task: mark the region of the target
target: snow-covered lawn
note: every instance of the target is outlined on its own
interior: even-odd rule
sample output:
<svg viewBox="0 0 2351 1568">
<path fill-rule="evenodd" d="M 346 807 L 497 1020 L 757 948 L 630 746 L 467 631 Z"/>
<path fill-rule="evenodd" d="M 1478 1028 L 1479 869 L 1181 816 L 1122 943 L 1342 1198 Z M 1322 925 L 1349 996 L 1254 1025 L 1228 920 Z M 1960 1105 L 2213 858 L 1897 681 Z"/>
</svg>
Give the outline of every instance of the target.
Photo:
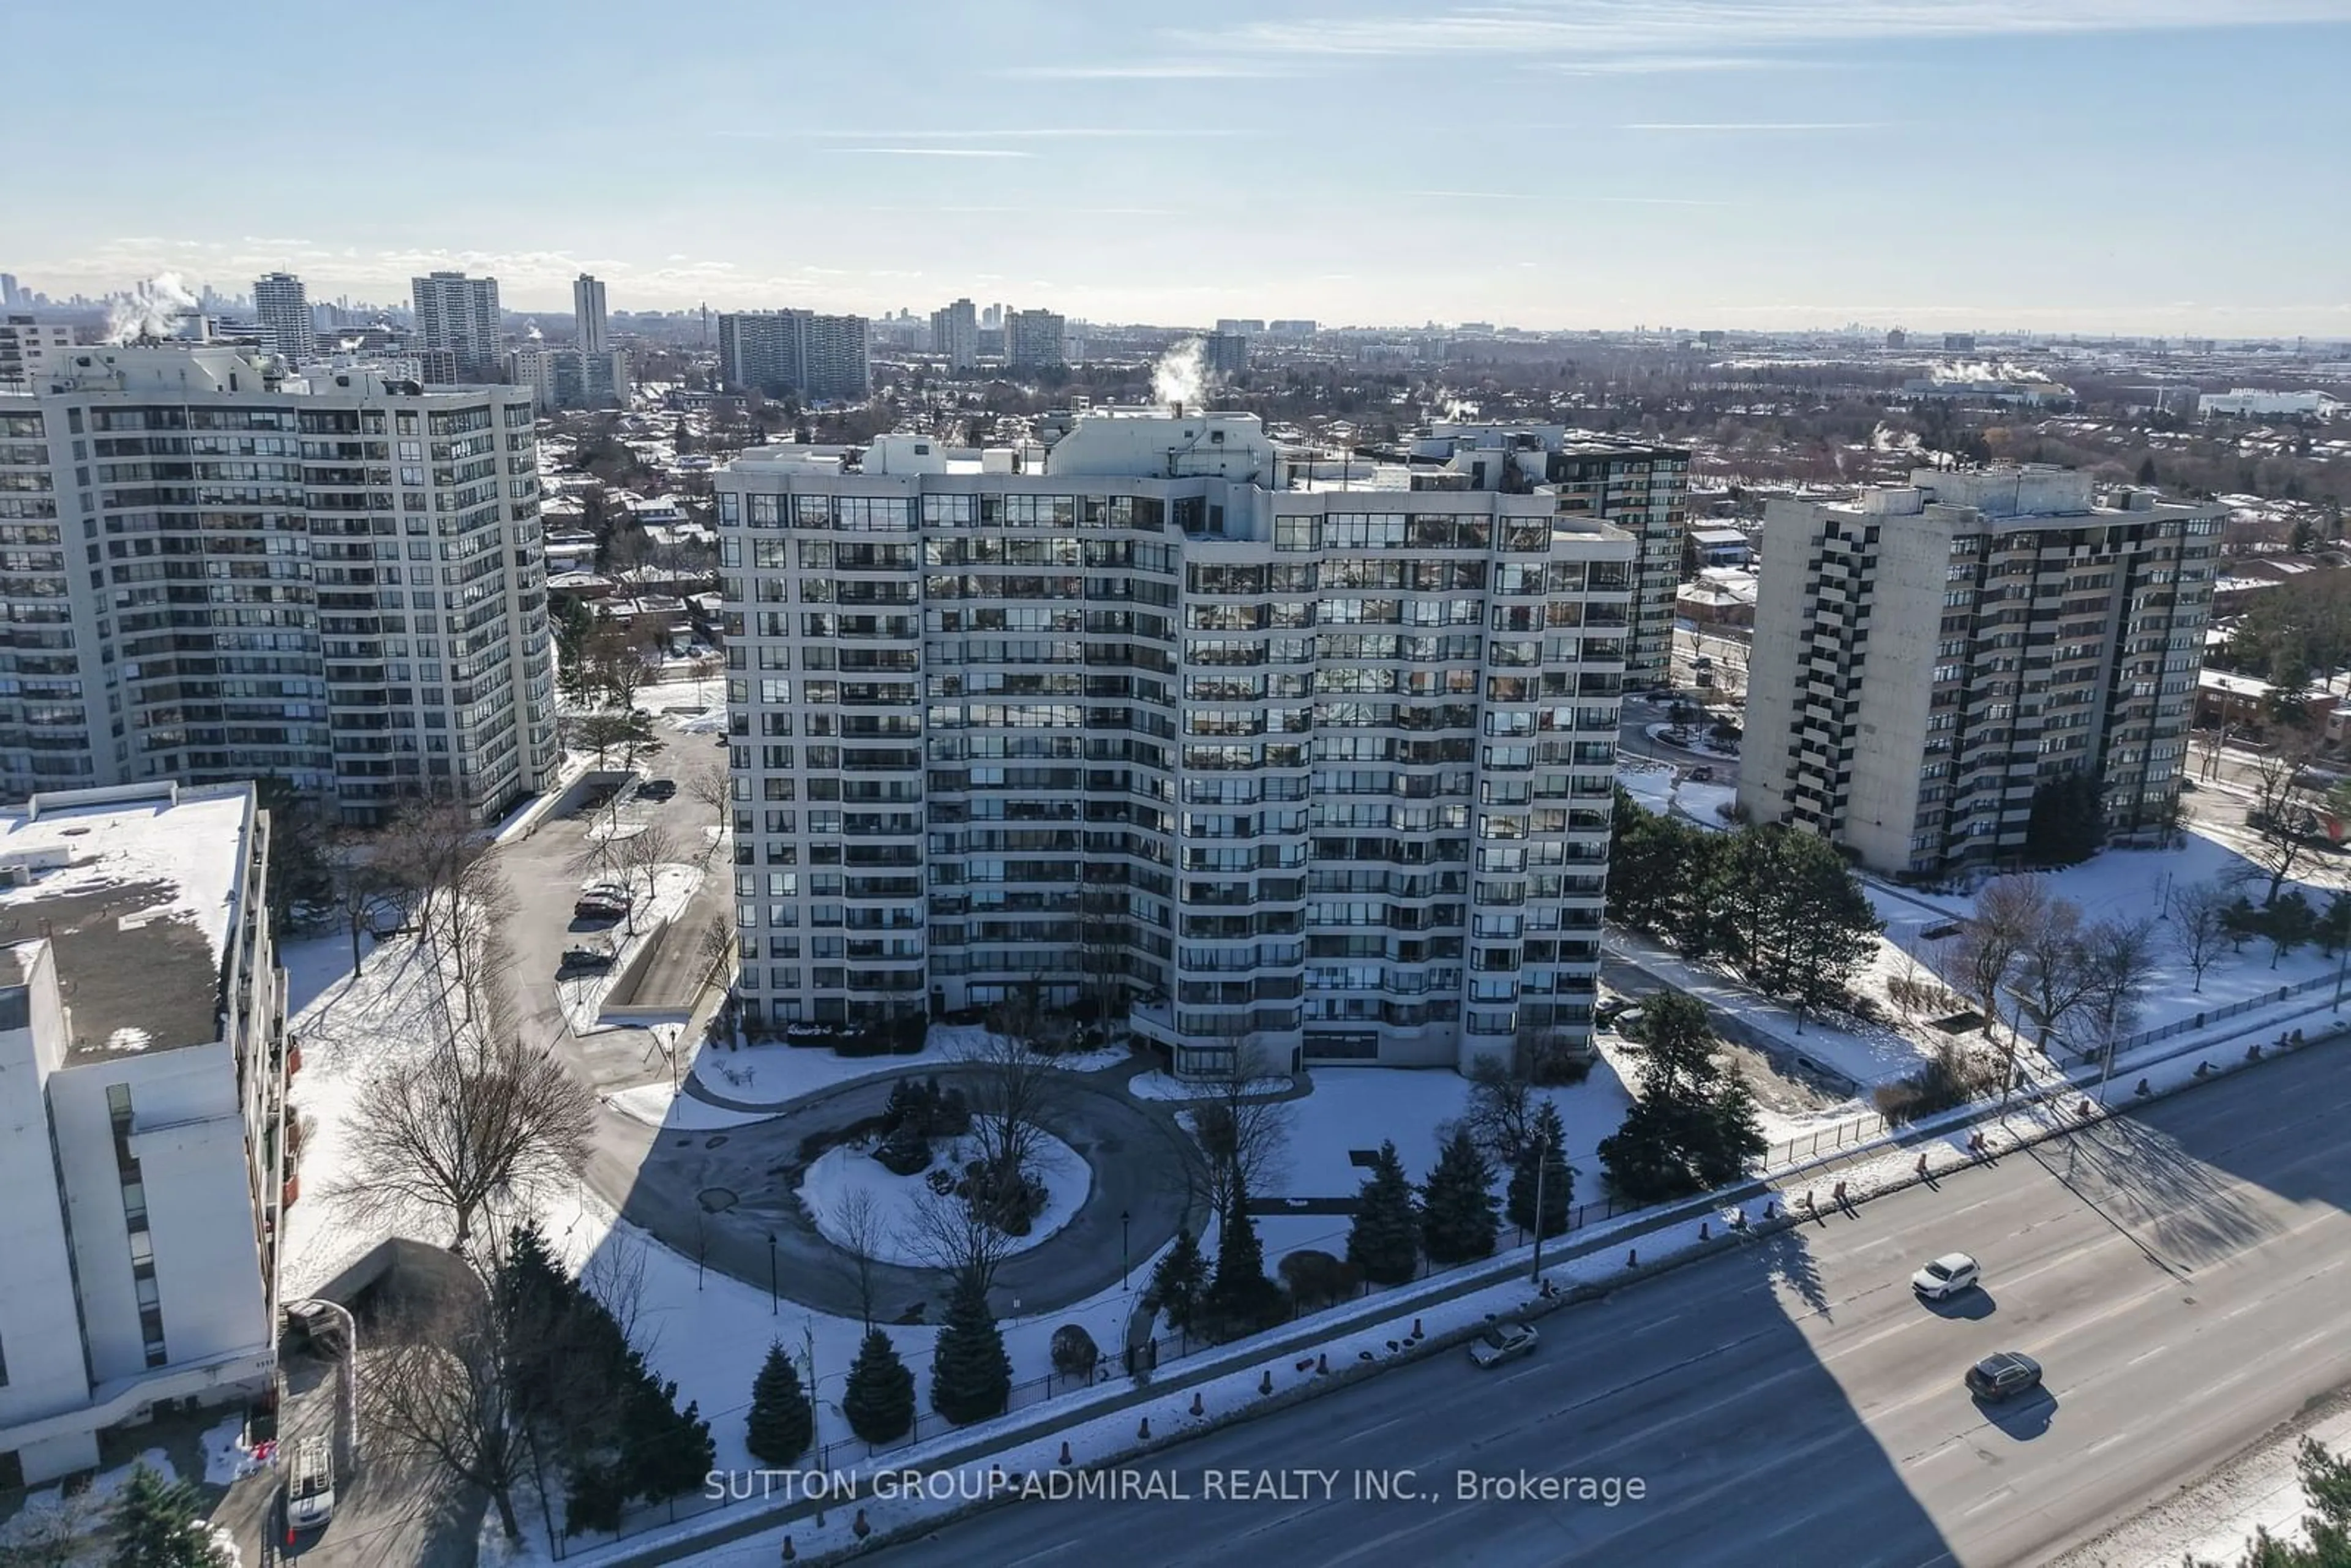
<svg viewBox="0 0 2351 1568">
<path fill-rule="evenodd" d="M 2044 877 L 2053 894 L 2079 904 L 2086 920 L 2158 918 L 2158 977 L 2141 1000 L 2137 1030 L 2161 1028 L 2210 1010 L 2335 975 L 2339 962 L 2307 946 L 2275 961 L 2266 941 L 2250 939 L 2241 952 L 2225 951 L 2204 975 L 2200 988 L 2176 946 L 2171 921 L 2165 913 L 2167 895 L 2199 883 L 2254 874 L 2241 890 L 2258 904 L 2266 893 L 2266 881 L 2235 849 L 2200 831 L 2190 831 L 2178 848 L 2161 851 L 2115 849 Z M 1955 938 L 1928 939 L 1926 930 L 1968 916 L 1974 900 L 1963 894 L 1917 893 L 1871 883 L 1868 892 L 1886 924 L 1886 951 L 1875 969 L 1876 993 L 1883 997 L 1884 981 L 1908 970 L 1930 978 L 1936 958 Z M 2333 894 L 2316 882 L 2290 880 L 2320 909 Z M 2340 858 L 2319 852 L 2310 861 L 2331 875 L 2339 867 Z"/>
<path fill-rule="evenodd" d="M 604 1003 L 619 977 L 645 946 L 656 940 L 666 925 L 684 910 L 705 875 L 702 867 L 684 864 L 664 864 L 654 869 L 654 895 L 634 909 L 632 935 L 629 920 L 617 923 L 601 937 L 615 944 L 613 964 L 603 972 L 559 980 L 556 987 L 558 1001 L 574 1034 L 586 1035 L 604 1027 L 600 1020 Z"/>
<path fill-rule="evenodd" d="M 874 1139 L 831 1147 L 808 1168 L 796 1193 L 804 1209 L 829 1240 L 846 1248 L 852 1240 L 843 1227 L 843 1216 L 858 1194 L 872 1201 L 873 1256 L 885 1261 L 914 1267 L 935 1266 L 923 1245 L 919 1207 L 931 1195 L 926 1182 L 931 1170 L 958 1172 L 981 1154 L 975 1139 L 967 1136 L 934 1143 L 934 1166 L 907 1177 L 895 1175 L 873 1157 Z M 1061 1140 L 1039 1130 L 1033 1150 L 1035 1176 L 1045 1186 L 1047 1200 L 1026 1235 L 1007 1238 L 1003 1249 L 1007 1256 L 1033 1249 L 1068 1225 L 1092 1189 L 1092 1173 L 1083 1158 Z"/>
<path fill-rule="evenodd" d="M 1315 1068 L 1310 1072 L 1313 1092 L 1292 1103 L 1286 1178 L 1262 1197 L 1352 1197 L 1370 1173 L 1351 1162 L 1352 1152 L 1376 1150 L 1383 1140 L 1393 1140 L 1408 1176 L 1416 1182 L 1425 1177 L 1438 1157 L 1441 1128 L 1463 1116 L 1472 1087 L 1468 1080 L 1447 1069 Z M 1535 1095 L 1558 1108 L 1565 1132 L 1567 1158 L 1597 1195 L 1596 1144 L 1617 1130 L 1633 1100 L 1604 1060 L 1582 1084 L 1538 1090 Z"/>
<path fill-rule="evenodd" d="M 1681 779 L 1681 770 L 1649 758 L 1620 754 L 1617 760 L 1617 781 L 1639 805 L 1654 814 L 1677 816 L 1711 829 L 1724 830 L 1733 826 L 1722 810 L 1736 800 L 1736 783 L 1717 782 L 1698 783 Z"/>
<path fill-rule="evenodd" d="M 327 1196 L 346 1157 L 350 1117 L 368 1078 L 380 1068 L 396 1068 L 431 1050 L 436 1036 L 435 1007 L 444 978 L 412 936 L 400 936 L 374 947 L 356 977 L 349 968 L 350 946 L 340 936 L 292 944 L 279 950 L 292 979 L 290 1003 L 297 1010 L 288 1030 L 298 1041 L 303 1063 L 287 1091 L 290 1113 L 300 1118 L 306 1130 L 297 1166 L 302 1196 L 285 1210 L 281 1238 L 282 1293 L 290 1301 L 309 1294 L 382 1239 L 384 1231 L 354 1224 Z"/>
<path fill-rule="evenodd" d="M 694 1071 L 706 1088 L 726 1099 L 767 1107 L 866 1077 L 912 1069 L 937 1071 L 966 1059 L 987 1033 L 982 1025 L 932 1025 L 921 1052 L 862 1057 L 841 1057 L 825 1044 L 796 1045 L 767 1040 L 737 1050 L 706 1046 L 695 1059 Z M 1109 1070 L 1133 1059 L 1125 1047 L 1110 1047 L 1093 1051 L 1068 1052 L 1051 1059 L 1062 1070 L 1085 1072 Z"/>
<path fill-rule="evenodd" d="M 1155 1069 L 1136 1074 L 1127 1084 L 1128 1092 L 1138 1100 L 1176 1103 L 1221 1099 L 1225 1096 L 1224 1085 L 1183 1080 Z M 1251 1098 L 1284 1094 L 1294 1085 L 1288 1076 L 1270 1076 L 1255 1080 L 1243 1086 L 1241 1092 Z"/>
</svg>

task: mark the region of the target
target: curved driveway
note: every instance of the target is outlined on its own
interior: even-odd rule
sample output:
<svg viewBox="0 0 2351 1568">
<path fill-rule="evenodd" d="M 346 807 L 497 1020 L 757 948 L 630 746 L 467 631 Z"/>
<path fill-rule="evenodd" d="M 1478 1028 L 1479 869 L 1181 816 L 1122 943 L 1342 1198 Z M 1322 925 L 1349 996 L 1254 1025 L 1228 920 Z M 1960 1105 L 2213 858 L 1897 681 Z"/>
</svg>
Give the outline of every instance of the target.
<svg viewBox="0 0 2351 1568">
<path fill-rule="evenodd" d="M 843 1317 L 859 1315 L 857 1280 L 848 1258 L 820 1233 L 794 1195 L 808 1163 L 800 1152 L 804 1140 L 882 1112 L 896 1079 L 936 1075 L 944 1084 L 971 1079 L 975 1070 L 925 1066 L 862 1079 L 788 1103 L 769 1120 L 718 1130 L 648 1129 L 616 1116 L 605 1116 L 588 1171 L 590 1184 L 627 1218 L 688 1259 L 703 1253 L 708 1264 L 759 1289 L 769 1287 L 769 1237 L 773 1237 L 778 1292 L 793 1301 Z M 1040 1121 L 1085 1159 L 1092 1178 L 1088 1197 L 1064 1229 L 1000 1264 L 991 1298 L 999 1313 L 1031 1315 L 1085 1299 L 1118 1282 L 1123 1265 L 1139 1266 L 1175 1233 L 1186 1209 L 1185 1135 L 1165 1111 L 1139 1104 L 1123 1092 L 1123 1073 L 1070 1073 Z M 944 1310 L 946 1280 L 939 1270 L 876 1263 L 876 1316 L 893 1322 L 917 1303 L 934 1323 Z M 714 1188 L 735 1194 L 733 1205 L 713 1211 L 703 1199 Z"/>
</svg>

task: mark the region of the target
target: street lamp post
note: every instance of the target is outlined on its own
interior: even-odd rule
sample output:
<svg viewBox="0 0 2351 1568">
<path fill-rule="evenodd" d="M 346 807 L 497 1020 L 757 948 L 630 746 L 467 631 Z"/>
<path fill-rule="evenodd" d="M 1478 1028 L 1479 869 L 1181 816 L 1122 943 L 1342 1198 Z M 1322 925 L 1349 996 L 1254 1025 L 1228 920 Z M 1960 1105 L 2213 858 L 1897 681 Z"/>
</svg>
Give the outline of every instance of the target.
<svg viewBox="0 0 2351 1568">
<path fill-rule="evenodd" d="M 1122 1290 L 1128 1289 L 1131 1276 L 1129 1237 L 1131 1222 L 1131 1211 L 1123 1210 L 1121 1217 L 1122 1233 Z"/>
<path fill-rule="evenodd" d="M 776 1315 L 778 1311 L 777 1236 L 771 1230 L 767 1236 L 769 1261 L 771 1316 Z"/>
<path fill-rule="evenodd" d="M 1541 1281 L 1541 1255 L 1544 1234 L 1543 1192 L 1548 1147 L 1547 1132 L 1539 1126 L 1536 1132 L 1537 1174 L 1534 1200 L 1533 1225 L 1535 1235 L 1531 1281 L 1540 1288 Z"/>
</svg>

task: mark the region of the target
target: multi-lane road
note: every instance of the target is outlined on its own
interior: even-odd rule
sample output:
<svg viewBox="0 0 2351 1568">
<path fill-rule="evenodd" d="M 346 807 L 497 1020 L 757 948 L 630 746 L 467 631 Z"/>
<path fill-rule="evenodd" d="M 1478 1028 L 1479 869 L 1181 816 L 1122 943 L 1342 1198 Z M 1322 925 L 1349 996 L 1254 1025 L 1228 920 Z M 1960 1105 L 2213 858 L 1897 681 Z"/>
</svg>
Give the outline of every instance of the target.
<svg viewBox="0 0 2351 1568">
<path fill-rule="evenodd" d="M 2041 1563 L 2219 1463 L 2351 1375 L 2351 1048 L 2333 1045 L 2240 1074 L 2118 1122 L 1552 1314 L 1535 1357 L 1485 1375 L 1449 1354 L 1173 1449 L 1153 1461 L 1185 1500 L 1014 1503 L 885 1552 L 892 1565 L 1280 1563 L 1292 1568 L 1386 1563 L 1990 1565 Z M 2011 1347 L 2044 1362 L 2048 1391 L 2005 1408 L 1978 1406 L 1959 1383 L 1972 1359 Z M 1616 1478 L 1618 1502 L 1461 1497 L 1463 1471 L 1472 1478 Z M 1981 1259 L 1987 1290 L 1941 1309 L 1920 1304 L 1905 1281 L 1926 1258 L 1959 1248 Z M 1207 1471 L 1338 1472 L 1285 1481 L 1292 1500 L 1210 1498 Z M 1397 1501 L 1358 1500 L 1359 1476 L 1417 1494 Z"/>
</svg>

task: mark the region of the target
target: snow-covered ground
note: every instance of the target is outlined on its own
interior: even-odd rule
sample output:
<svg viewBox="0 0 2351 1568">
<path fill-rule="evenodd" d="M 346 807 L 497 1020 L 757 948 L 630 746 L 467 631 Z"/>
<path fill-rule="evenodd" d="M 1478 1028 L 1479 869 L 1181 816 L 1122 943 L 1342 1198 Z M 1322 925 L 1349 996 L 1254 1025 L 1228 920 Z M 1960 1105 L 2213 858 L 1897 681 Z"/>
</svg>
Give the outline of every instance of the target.
<svg viewBox="0 0 2351 1568">
<path fill-rule="evenodd" d="M 668 1083 L 652 1083 L 623 1090 L 607 1096 L 607 1104 L 645 1126 L 682 1131 L 716 1131 L 770 1119 L 771 1113 L 737 1111 L 709 1103 L 690 1094 L 674 1093 Z"/>
<path fill-rule="evenodd" d="M 843 1218 L 861 1194 L 871 1203 L 872 1256 L 884 1261 L 914 1267 L 937 1266 L 925 1242 L 919 1209 L 932 1196 L 926 1184 L 929 1169 L 905 1177 L 893 1173 L 872 1156 L 877 1140 L 863 1140 L 830 1148 L 809 1166 L 795 1194 L 820 1232 L 838 1247 L 852 1244 Z M 1033 1148 L 1034 1174 L 1046 1188 L 1047 1201 L 1025 1235 L 1007 1238 L 1002 1250 L 1007 1256 L 1034 1249 L 1069 1224 L 1092 1189 L 1092 1174 L 1084 1159 L 1061 1140 L 1039 1130 Z M 981 1152 L 969 1136 L 935 1143 L 933 1169 L 958 1173 Z"/>
<path fill-rule="evenodd" d="M 1181 1080 L 1164 1071 L 1155 1069 L 1136 1074 L 1125 1087 L 1135 1099 L 1165 1103 L 1182 1103 L 1222 1099 L 1226 1092 L 1224 1085 Z M 1293 1080 L 1285 1076 L 1270 1076 L 1251 1081 L 1241 1088 L 1242 1094 L 1253 1098 L 1281 1094 L 1293 1088 Z"/>
<path fill-rule="evenodd" d="M 383 1229 L 357 1225 L 327 1196 L 346 1157 L 349 1119 L 367 1081 L 378 1070 L 416 1059 L 434 1046 L 437 999 L 445 978 L 412 936 L 401 936 L 373 947 L 358 977 L 350 973 L 349 941 L 339 936 L 287 945 L 279 950 L 289 975 L 289 1006 L 296 1010 L 288 1030 L 299 1044 L 303 1064 L 287 1087 L 289 1113 L 301 1120 L 305 1132 L 297 1166 L 302 1194 L 284 1213 L 281 1246 L 282 1292 L 289 1301 L 309 1294 L 384 1238 Z"/>
<path fill-rule="evenodd" d="M 2185 834 L 2180 847 L 2168 850 L 2112 850 L 2045 877 L 2053 894 L 2079 904 L 2086 920 L 2157 917 L 2160 977 L 2143 998 L 2136 1027 L 2139 1030 L 2164 1027 L 2220 1007 L 2273 994 L 2281 988 L 2332 977 L 2340 961 L 2307 946 L 2275 961 L 2266 941 L 2249 940 L 2241 952 L 2226 951 L 2207 971 L 2199 988 L 2174 943 L 2171 922 L 2164 913 L 2168 895 L 2195 884 L 2244 876 L 2254 868 L 2225 842 L 2197 830 Z M 1876 971 L 1878 994 L 1886 979 L 1910 968 L 1927 972 L 1952 939 L 1928 940 L 1924 931 L 1970 914 L 1974 900 L 1967 895 L 1913 893 L 1873 883 L 1868 890 L 1886 925 L 1886 948 Z M 2333 893 L 2314 881 L 2289 881 L 2322 909 Z M 2242 889 L 2257 904 L 2266 893 L 2266 876 L 2258 876 Z M 2332 873 L 2338 859 L 2320 853 L 2311 857 L 2313 866 Z"/>
<path fill-rule="evenodd" d="M 1736 799 L 1735 782 L 1692 782 L 1681 778 L 1682 770 L 1652 759 L 1620 753 L 1617 762 L 1617 780 L 1642 808 L 1656 815 L 1673 815 L 1711 829 L 1727 830 L 1733 825 L 1724 811 Z M 1718 773 L 1729 770 L 1719 767 Z"/>
<path fill-rule="evenodd" d="M 1393 1140 L 1407 1175 L 1416 1182 L 1425 1177 L 1440 1154 L 1441 1131 L 1461 1117 L 1468 1106 L 1471 1082 L 1452 1071 L 1317 1067 L 1311 1070 L 1312 1092 L 1292 1103 L 1287 1179 L 1264 1197 L 1353 1197 L 1369 1173 L 1351 1162 L 1353 1152 L 1376 1150 L 1383 1140 Z M 1617 1130 L 1633 1100 L 1604 1060 L 1582 1084 L 1535 1091 L 1558 1109 L 1563 1124 L 1567 1159 L 1596 1190 L 1596 1144 Z"/>
<path fill-rule="evenodd" d="M 1825 1064 L 1866 1088 L 1913 1071 L 1928 1054 L 1927 1046 L 1893 1027 L 1810 1018 L 1800 1020 L 1791 1009 L 1766 998 L 1721 968 L 1687 961 L 1662 944 L 1627 933 L 1611 933 L 1606 947 L 1674 987 L 1703 1000 L 1710 1009 L 1731 1017 L 1771 1044 Z"/>
<path fill-rule="evenodd" d="M 738 1048 L 705 1047 L 695 1060 L 694 1071 L 704 1086 L 718 1095 L 740 1103 L 768 1106 L 871 1076 L 913 1069 L 937 1071 L 965 1059 L 987 1032 L 982 1026 L 935 1024 L 930 1028 L 921 1052 L 845 1058 L 823 1044 L 798 1045 L 766 1040 Z M 1125 1047 L 1108 1047 L 1094 1051 L 1068 1052 L 1050 1059 L 1061 1070 L 1089 1073 L 1119 1066 L 1134 1059 Z"/>
</svg>

